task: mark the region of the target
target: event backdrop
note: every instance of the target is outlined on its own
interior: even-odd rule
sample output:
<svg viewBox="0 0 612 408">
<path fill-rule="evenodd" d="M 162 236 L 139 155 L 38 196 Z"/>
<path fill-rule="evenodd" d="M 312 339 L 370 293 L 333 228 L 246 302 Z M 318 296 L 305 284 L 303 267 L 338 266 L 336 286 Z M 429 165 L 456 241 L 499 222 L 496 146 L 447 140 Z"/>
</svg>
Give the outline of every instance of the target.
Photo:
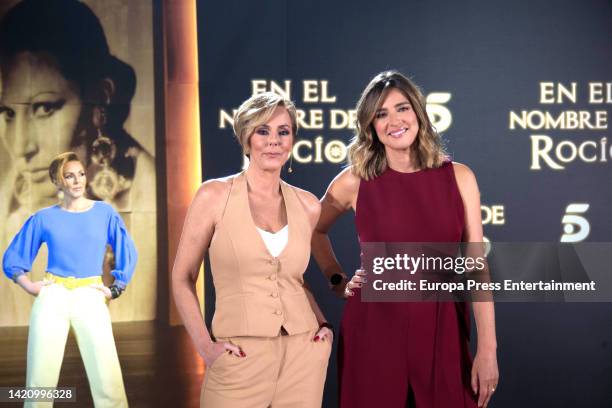
<svg viewBox="0 0 612 408">
<path fill-rule="evenodd" d="M 115 57 L 108 74 L 113 82 L 105 107 L 106 120 L 98 133 L 94 123 L 91 102 L 66 97 L 67 93 L 54 94 L 50 91 L 68 92 L 60 85 L 66 82 L 61 74 L 44 76 L 48 71 L 44 62 L 35 66 L 21 65 L 17 70 L 3 60 L 0 107 L 0 252 L 4 252 L 13 236 L 32 212 L 59 202 L 45 169 L 56 154 L 74 149 L 86 163 L 89 183 L 88 192 L 90 197 L 107 201 L 119 211 L 134 240 L 139 253 L 138 264 L 133 278 L 121 300 L 109 304 L 113 321 L 152 320 L 156 317 L 157 250 L 154 91 L 153 2 L 147 1 L 105 0 L 85 0 L 103 28 L 110 53 Z M 0 41 L 15 47 L 22 42 L 50 44 L 53 49 L 68 54 L 70 61 L 77 59 L 70 69 L 79 71 L 73 76 L 87 79 L 88 63 L 103 64 L 98 60 L 84 61 L 78 50 L 88 49 L 95 56 L 97 44 L 91 38 L 94 27 L 77 27 L 80 22 L 69 2 L 55 1 L 49 9 L 28 15 L 19 24 L 26 32 L 13 31 Z M 33 297 L 5 278 L 0 281 L 0 326 L 27 325 Z M 46 262 L 46 248 L 43 244 L 32 274 L 32 279 L 42 279 Z M 0 19 L 19 2 L 12 0 L 0 0 Z M 94 149 L 101 141 L 108 144 L 110 153 L 105 156 L 104 149 Z M 107 273 L 113 256 L 109 251 L 107 258 Z M 82 38 L 75 38 L 74 29 L 81 30 Z M 57 42 L 43 41 L 42 36 L 48 36 Z M 80 112 L 78 117 L 70 117 L 69 112 Z M 81 89 L 76 93 L 82 96 L 85 92 Z M 80 249 L 75 241 L 75 252 Z"/>
<path fill-rule="evenodd" d="M 238 172 L 244 164 L 240 149 L 232 134 L 231 115 L 241 102 L 254 93 L 269 89 L 289 96 L 303 113 L 294 151 L 293 173 L 284 175 L 284 179 L 321 197 L 332 178 L 346 165 L 346 146 L 353 135 L 354 107 L 362 89 L 375 74 L 386 69 L 398 69 L 419 84 L 427 97 L 428 112 L 454 160 L 469 165 L 476 175 L 480 186 L 485 237 L 496 242 L 608 242 L 612 236 L 612 138 L 609 127 L 612 98 L 612 5 L 608 0 L 570 1 L 367 1 L 361 0 L 288 2 L 279 0 L 260 2 L 198 2 L 201 113 L 204 179 L 210 179 Z M 491 406 L 602 407 L 612 402 L 612 305 L 608 303 L 508 304 L 496 305 L 500 385 Z M 350 275 L 359 264 L 359 251 L 352 213 L 336 224 L 330 236 L 343 267 Z M 305 275 L 328 318 L 338 327 L 343 303 L 333 297 L 317 267 L 312 263 Z M 333 406 L 337 396 L 336 365 L 331 361 L 324 406 Z M 208 323 L 214 311 L 214 291 L 208 274 L 206 294 Z M 387 350 L 380 358 L 394 358 Z"/>
</svg>

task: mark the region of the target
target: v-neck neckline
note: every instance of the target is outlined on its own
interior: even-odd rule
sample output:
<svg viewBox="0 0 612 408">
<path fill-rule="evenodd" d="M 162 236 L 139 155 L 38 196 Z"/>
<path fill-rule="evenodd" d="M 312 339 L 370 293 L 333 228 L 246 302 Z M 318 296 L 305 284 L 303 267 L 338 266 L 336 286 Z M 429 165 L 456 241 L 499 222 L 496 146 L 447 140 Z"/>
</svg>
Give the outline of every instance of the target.
<svg viewBox="0 0 612 408">
<path fill-rule="evenodd" d="M 248 192 L 248 182 L 245 171 L 242 175 L 244 179 L 245 202 L 248 213 L 248 218 L 251 225 L 251 229 L 257 237 L 256 238 L 269 256 L 274 259 L 277 259 L 284 255 L 292 240 L 291 241 L 292 230 L 293 230 L 287 197 L 287 192 L 283 180 L 280 180 L 280 189 L 283 200 L 287 222 L 286 226 L 288 227 L 288 238 L 287 243 L 278 256 L 274 257 L 270 252 L 261 235 L 257 229 L 258 228 L 254 220 L 249 201 Z M 285 226 L 278 230 L 282 230 Z"/>
</svg>

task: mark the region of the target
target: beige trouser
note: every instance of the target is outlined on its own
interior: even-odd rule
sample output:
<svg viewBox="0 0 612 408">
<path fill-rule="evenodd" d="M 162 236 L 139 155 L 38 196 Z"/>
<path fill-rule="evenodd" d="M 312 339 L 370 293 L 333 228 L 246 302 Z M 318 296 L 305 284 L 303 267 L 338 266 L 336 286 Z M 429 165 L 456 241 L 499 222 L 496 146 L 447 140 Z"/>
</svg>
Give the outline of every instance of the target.
<svg viewBox="0 0 612 408">
<path fill-rule="evenodd" d="M 52 284 L 43 288 L 34 303 L 31 314 L 28 341 L 26 387 L 57 387 L 69 329 L 73 328 L 88 378 L 95 407 L 127 407 L 127 401 L 120 367 L 113 336 L 110 317 L 103 293 L 98 289 L 87 287 L 68 289 L 60 284 Z M 25 403 L 25 407 L 52 407 L 52 402 Z M 77 394 L 77 407 L 80 398 Z"/>
<path fill-rule="evenodd" d="M 320 408 L 331 346 L 330 340 L 313 342 L 316 329 L 306 333 L 268 338 L 264 337 L 244 337 L 218 338 L 218 341 L 228 341 L 240 347 L 247 356 L 243 358 L 224 353 L 206 371 L 201 394 L 200 406 L 206 408 L 266 408 L 297 407 Z"/>
</svg>

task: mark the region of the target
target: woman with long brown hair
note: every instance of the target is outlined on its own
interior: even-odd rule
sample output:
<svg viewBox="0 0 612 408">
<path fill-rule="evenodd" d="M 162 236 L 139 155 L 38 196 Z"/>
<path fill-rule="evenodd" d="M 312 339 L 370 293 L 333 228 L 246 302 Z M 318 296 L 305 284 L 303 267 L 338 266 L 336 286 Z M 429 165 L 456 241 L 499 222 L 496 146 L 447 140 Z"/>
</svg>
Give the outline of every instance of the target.
<svg viewBox="0 0 612 408">
<path fill-rule="evenodd" d="M 367 278 L 361 269 L 349 280 L 335 257 L 327 233 L 339 216 L 353 209 L 360 243 L 379 242 L 483 242 L 479 194 L 475 176 L 468 166 L 448 161 L 438 134 L 434 130 L 426 113 L 424 97 L 416 85 L 397 71 L 387 71 L 374 77 L 363 92 L 357 106 L 357 125 L 356 134 L 349 148 L 350 165 L 333 180 L 322 199 L 322 212 L 313 237 L 313 253 L 321 269 L 335 289 L 348 298 L 341 325 L 339 351 L 340 403 L 341 407 L 465 407 L 486 406 L 497 384 L 496 342 L 493 305 L 489 303 L 473 304 L 478 333 L 478 349 L 473 365 L 468 351 L 470 313 L 465 303 L 443 302 L 419 302 L 392 303 L 362 302 L 358 295 Z"/>
</svg>

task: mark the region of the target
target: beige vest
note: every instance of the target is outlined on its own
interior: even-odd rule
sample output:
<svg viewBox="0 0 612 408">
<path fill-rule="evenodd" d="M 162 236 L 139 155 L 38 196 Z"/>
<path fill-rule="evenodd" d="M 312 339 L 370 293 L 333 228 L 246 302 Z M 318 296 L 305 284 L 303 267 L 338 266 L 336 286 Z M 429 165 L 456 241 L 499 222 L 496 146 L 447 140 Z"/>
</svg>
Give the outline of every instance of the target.
<svg viewBox="0 0 612 408">
<path fill-rule="evenodd" d="M 269 252 L 253 221 L 248 201 L 246 177 L 243 172 L 233 178 L 231 189 L 221 220 L 217 225 L 209 249 L 211 268 L 216 294 L 216 308 L 212 324 L 213 336 L 224 337 L 247 336 L 273 337 L 278 335 L 282 326 L 290 334 L 302 333 L 317 327 L 317 321 L 303 289 L 303 274 L 309 262 L 310 252 L 311 229 L 307 215 L 299 200 L 295 189 L 282 181 L 280 185 L 287 213 L 289 240 L 283 252 L 275 258 Z"/>
</svg>

